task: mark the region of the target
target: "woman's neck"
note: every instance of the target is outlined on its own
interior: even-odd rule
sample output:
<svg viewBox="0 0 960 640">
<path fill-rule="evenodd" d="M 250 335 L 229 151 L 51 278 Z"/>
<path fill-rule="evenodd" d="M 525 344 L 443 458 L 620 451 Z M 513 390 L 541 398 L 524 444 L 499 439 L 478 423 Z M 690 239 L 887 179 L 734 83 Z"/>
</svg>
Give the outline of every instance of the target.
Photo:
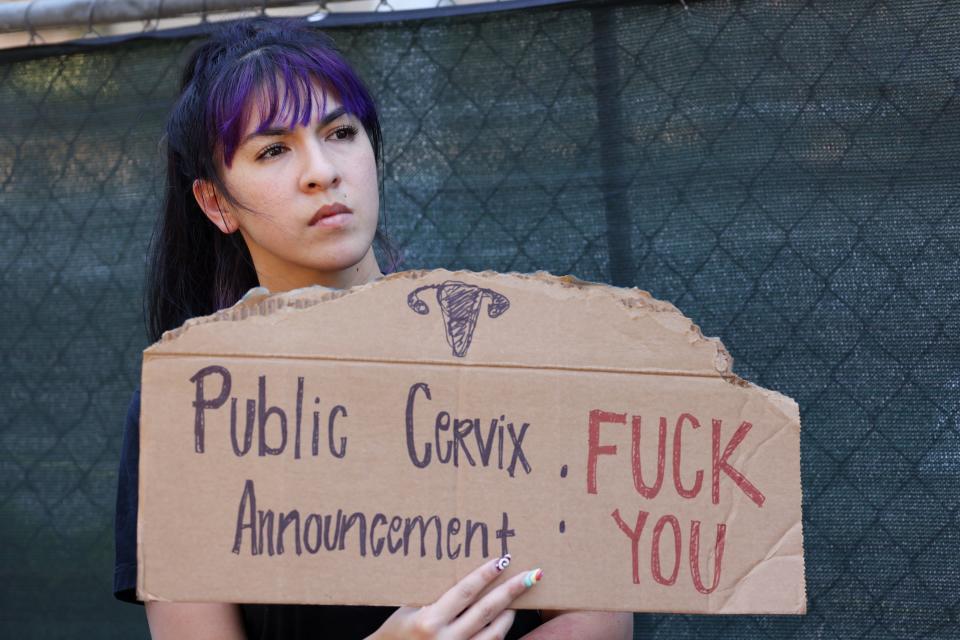
<svg viewBox="0 0 960 640">
<path fill-rule="evenodd" d="M 272 293 L 278 293 L 315 285 L 341 289 L 368 283 L 383 276 L 372 248 L 359 262 L 349 268 L 334 272 L 320 272 L 307 269 L 280 274 L 257 271 L 260 285 L 266 288 Z"/>
</svg>

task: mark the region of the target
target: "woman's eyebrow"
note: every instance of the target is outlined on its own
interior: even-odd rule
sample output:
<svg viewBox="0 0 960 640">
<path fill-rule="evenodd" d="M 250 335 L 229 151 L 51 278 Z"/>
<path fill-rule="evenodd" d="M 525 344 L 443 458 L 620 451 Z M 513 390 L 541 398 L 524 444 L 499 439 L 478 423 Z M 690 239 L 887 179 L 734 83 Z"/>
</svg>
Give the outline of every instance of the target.
<svg viewBox="0 0 960 640">
<path fill-rule="evenodd" d="M 261 131 L 255 131 L 245 137 L 241 143 L 240 147 L 253 139 L 259 137 L 278 137 L 291 133 L 291 129 L 279 127 L 272 127 Z M 341 106 L 329 112 L 322 117 L 317 126 L 320 128 L 324 127 L 347 113 L 345 108 Z"/>
</svg>

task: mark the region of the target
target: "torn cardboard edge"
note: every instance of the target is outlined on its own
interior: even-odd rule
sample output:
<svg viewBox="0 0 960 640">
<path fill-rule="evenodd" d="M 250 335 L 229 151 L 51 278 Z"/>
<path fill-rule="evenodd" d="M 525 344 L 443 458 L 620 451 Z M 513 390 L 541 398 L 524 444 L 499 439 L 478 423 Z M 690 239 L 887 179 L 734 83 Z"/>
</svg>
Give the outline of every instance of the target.
<svg viewBox="0 0 960 640">
<path fill-rule="evenodd" d="M 668 314 L 687 324 L 691 342 L 705 342 L 713 344 L 716 349 L 714 364 L 715 373 L 735 384 L 750 384 L 732 372 L 733 358 L 718 338 L 704 336 L 700 327 L 685 316 L 671 303 L 653 298 L 649 292 L 636 288 L 624 288 L 581 280 L 573 276 L 555 276 L 547 272 L 540 271 L 529 274 L 512 272 L 502 273 L 491 271 L 474 272 L 437 269 L 405 271 L 387 275 L 371 282 L 346 289 L 337 289 L 315 286 L 279 293 L 270 293 L 260 288 L 254 289 L 242 300 L 230 307 L 209 315 L 190 319 L 178 328 L 164 332 L 157 345 L 173 341 L 192 328 L 213 322 L 239 322 L 253 318 L 305 309 L 327 302 L 368 291 L 397 280 L 415 280 L 433 274 L 455 281 L 462 278 L 484 281 L 496 280 L 505 277 L 522 281 L 532 281 L 573 291 L 586 291 L 609 296 L 629 310 L 641 310 Z M 669 374 L 669 370 L 657 373 Z"/>
</svg>

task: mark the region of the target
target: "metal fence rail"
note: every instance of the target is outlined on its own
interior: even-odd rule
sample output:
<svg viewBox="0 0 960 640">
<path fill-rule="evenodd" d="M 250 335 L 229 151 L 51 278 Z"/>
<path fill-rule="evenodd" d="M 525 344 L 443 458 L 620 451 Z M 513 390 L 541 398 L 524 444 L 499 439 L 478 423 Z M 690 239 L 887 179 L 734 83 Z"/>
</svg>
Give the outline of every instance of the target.
<svg viewBox="0 0 960 640">
<path fill-rule="evenodd" d="M 0 3 L 0 49 L 77 40 L 101 40 L 107 37 L 127 36 L 260 15 L 276 17 L 300 17 L 316 23 L 343 25 L 361 22 L 386 19 L 386 15 L 412 19 L 554 4 L 570 0 L 323 0 L 308 2 L 300 0 L 166 0 L 6 0 Z"/>
</svg>

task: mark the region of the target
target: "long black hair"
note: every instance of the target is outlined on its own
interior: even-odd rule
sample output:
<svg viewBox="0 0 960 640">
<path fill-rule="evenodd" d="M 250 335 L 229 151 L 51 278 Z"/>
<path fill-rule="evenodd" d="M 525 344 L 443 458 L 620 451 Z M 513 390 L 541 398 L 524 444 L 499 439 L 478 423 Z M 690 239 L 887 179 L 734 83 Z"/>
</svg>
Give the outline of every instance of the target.
<svg viewBox="0 0 960 640">
<path fill-rule="evenodd" d="M 269 123 L 279 114 L 289 115 L 291 122 L 307 123 L 314 108 L 314 83 L 321 85 L 324 101 L 328 90 L 334 92 L 346 110 L 360 120 L 373 147 L 379 174 L 382 178 L 382 138 L 375 102 L 364 84 L 327 36 L 294 20 L 255 18 L 231 23 L 219 29 L 191 55 L 182 75 L 180 93 L 165 126 L 167 173 L 163 208 L 155 227 L 148 255 L 145 300 L 148 336 L 155 342 L 163 332 L 177 327 L 191 317 L 206 315 L 237 302 L 247 290 L 260 284 L 249 252 L 240 233 L 224 234 L 206 217 L 194 198 L 192 189 L 195 179 L 209 180 L 225 198 L 233 200 L 220 175 L 219 164 L 229 167 L 249 116 L 251 100 L 260 100 L 259 108 Z M 397 254 L 380 227 L 375 240 L 387 258 L 388 270 L 396 270 Z"/>
</svg>

